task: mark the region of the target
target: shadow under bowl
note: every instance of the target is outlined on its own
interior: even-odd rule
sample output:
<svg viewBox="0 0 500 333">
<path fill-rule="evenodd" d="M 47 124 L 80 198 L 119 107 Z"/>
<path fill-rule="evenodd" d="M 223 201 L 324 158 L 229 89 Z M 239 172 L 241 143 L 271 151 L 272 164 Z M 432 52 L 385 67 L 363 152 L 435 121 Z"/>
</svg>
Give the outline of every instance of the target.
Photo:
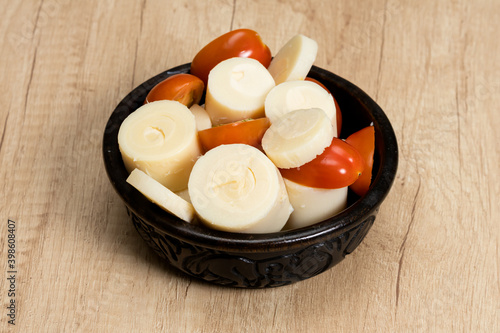
<svg viewBox="0 0 500 333">
<path fill-rule="evenodd" d="M 220 285 L 245 288 L 261 288 L 282 286 L 310 278 L 324 272 L 338 263 L 355 250 L 367 234 L 374 222 L 380 206 L 390 190 L 396 174 L 398 162 L 398 149 L 396 137 L 390 122 L 380 107 L 357 86 L 330 72 L 314 66 L 308 75 L 324 84 L 335 97 L 342 111 L 343 120 L 341 137 L 345 138 L 350 134 L 372 124 L 375 129 L 375 150 L 372 183 L 368 192 L 362 198 L 349 191 L 348 207 L 336 216 L 311 226 L 299 229 L 266 234 L 246 234 L 217 231 L 202 226 L 187 223 L 159 208 L 125 181 L 128 176 L 118 146 L 118 132 L 121 124 L 126 117 L 142 105 L 148 92 L 158 83 L 172 75 L 180 73 L 189 73 L 190 64 L 184 64 L 154 76 L 131 91 L 118 105 L 108 120 L 103 137 L 103 155 L 106 172 L 113 187 L 123 201 L 131 221 L 140 235 L 151 248 L 171 265 L 193 277 Z"/>
</svg>

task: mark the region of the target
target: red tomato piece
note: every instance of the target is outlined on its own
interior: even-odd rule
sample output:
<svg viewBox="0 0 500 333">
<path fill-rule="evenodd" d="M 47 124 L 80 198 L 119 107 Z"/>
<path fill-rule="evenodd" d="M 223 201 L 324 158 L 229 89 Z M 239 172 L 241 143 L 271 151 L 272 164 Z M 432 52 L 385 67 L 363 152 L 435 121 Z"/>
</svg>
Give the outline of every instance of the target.
<svg viewBox="0 0 500 333">
<path fill-rule="evenodd" d="M 204 130 L 198 132 L 198 136 L 202 147 L 205 152 L 220 145 L 238 143 L 247 144 L 255 147 L 261 149 L 261 143 L 263 135 L 270 126 L 270 122 L 268 118 L 261 118 L 257 119 L 240 121 L 214 127 Z"/>
<path fill-rule="evenodd" d="M 363 171 L 364 163 L 363 159 L 359 152 L 352 146 L 340 139 L 334 137 L 330 146 L 326 148 L 324 152 L 311 161 L 297 168 L 284 169 L 280 169 L 281 174 L 285 178 L 300 184 L 311 187 L 318 188 L 332 189 L 345 187 L 350 185 L 356 181 Z"/>
<path fill-rule="evenodd" d="M 335 98 L 332 93 L 332 96 L 335 104 L 336 110 L 336 116 L 337 132 L 337 136 L 340 136 L 342 124 L 342 114 L 339 106 L 336 99 Z M 331 94 L 331 92 L 319 81 L 315 79 L 308 77 L 306 77 L 305 80 L 313 82 L 318 84 L 319 85 Z"/>
<path fill-rule="evenodd" d="M 364 171 L 357 181 L 350 185 L 350 188 L 357 194 L 361 196 L 365 194 L 368 190 L 371 183 L 373 163 L 374 152 L 375 148 L 375 131 L 373 126 L 368 126 L 350 135 L 345 141 L 356 148 L 360 153 L 363 158 L 364 162 Z"/>
<path fill-rule="evenodd" d="M 152 88 L 152 89 L 148 94 L 144 103 L 148 103 L 160 100 L 175 100 L 189 107 L 200 102 L 205 87 L 203 81 L 194 75 L 181 73 L 173 75 L 162 81 Z"/>
<path fill-rule="evenodd" d="M 271 61 L 271 52 L 268 46 L 262 40 L 258 33 L 249 29 L 237 29 L 224 34 L 210 42 L 198 52 L 192 60 L 190 72 L 201 79 L 206 85 L 208 80 L 208 75 L 212 68 L 222 61 L 234 57 L 244 57 L 256 59 L 267 68 Z"/>
<path fill-rule="evenodd" d="M 319 85 L 328 92 L 330 93 L 329 89 L 325 88 L 327 87 L 325 86 L 319 81 L 315 79 L 310 77 L 306 77 L 305 80 L 308 81 L 313 82 Z"/>
</svg>

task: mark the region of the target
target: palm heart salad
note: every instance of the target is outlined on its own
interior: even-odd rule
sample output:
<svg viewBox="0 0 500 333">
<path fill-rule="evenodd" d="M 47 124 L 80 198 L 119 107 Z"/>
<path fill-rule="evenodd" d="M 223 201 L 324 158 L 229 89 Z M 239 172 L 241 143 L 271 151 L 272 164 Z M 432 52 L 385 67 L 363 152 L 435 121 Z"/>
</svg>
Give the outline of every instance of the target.
<svg viewBox="0 0 500 333">
<path fill-rule="evenodd" d="M 342 124 L 342 112 L 330 91 L 319 82 L 307 76 L 316 58 L 318 47 L 317 42 L 299 33 L 283 45 L 274 56 L 256 31 L 246 29 L 239 29 L 227 33 L 210 42 L 196 54 L 191 63 L 190 73 L 173 75 L 156 85 L 149 93 L 143 105 L 127 117 L 121 125 L 118 136 L 119 147 L 126 168 L 130 174 L 126 181 L 166 211 L 189 223 L 199 222 L 217 230 L 247 233 L 265 233 L 308 226 L 333 216 L 346 208 L 348 188 L 361 196 L 368 190 L 371 180 L 375 138 L 373 126 L 368 126 L 344 139 L 338 138 Z M 204 104 L 200 105 L 204 93 Z"/>
</svg>

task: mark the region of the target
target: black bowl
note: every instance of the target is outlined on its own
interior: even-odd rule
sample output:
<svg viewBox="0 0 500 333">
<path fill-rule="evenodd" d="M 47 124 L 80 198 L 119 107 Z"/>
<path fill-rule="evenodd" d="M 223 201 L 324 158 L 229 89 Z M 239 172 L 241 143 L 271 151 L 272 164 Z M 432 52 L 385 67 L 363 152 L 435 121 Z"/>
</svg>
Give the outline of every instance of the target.
<svg viewBox="0 0 500 333">
<path fill-rule="evenodd" d="M 350 192 L 348 200 L 349 207 L 336 216 L 311 226 L 299 229 L 266 234 L 245 234 L 224 232 L 210 229 L 200 225 L 189 224 L 159 208 L 126 182 L 128 176 L 119 151 L 117 137 L 120 125 L 128 115 L 142 105 L 147 94 L 152 87 L 171 75 L 189 72 L 190 64 L 185 64 L 164 72 L 148 80 L 133 90 L 123 99 L 112 113 L 106 126 L 103 141 L 103 154 L 105 167 L 112 185 L 125 204 L 130 219 L 141 236 L 151 248 L 171 265 L 192 276 L 220 285 L 248 288 L 258 288 L 282 286 L 313 277 L 334 266 L 355 250 L 364 238 L 373 224 L 379 208 L 389 191 L 396 175 L 398 160 L 398 150 L 396 138 L 390 122 L 379 106 L 357 86 L 334 74 L 314 66 L 308 75 L 322 82 L 334 95 L 343 113 L 342 138 L 372 123 L 375 129 L 376 145 L 372 184 L 369 191 L 361 198 Z"/>
</svg>

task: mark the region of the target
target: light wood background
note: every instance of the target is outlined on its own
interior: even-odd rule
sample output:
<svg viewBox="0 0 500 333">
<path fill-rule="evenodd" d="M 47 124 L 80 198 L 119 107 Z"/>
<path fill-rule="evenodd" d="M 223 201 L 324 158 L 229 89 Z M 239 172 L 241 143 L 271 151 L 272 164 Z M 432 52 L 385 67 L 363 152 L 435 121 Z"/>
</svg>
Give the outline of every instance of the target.
<svg viewBox="0 0 500 333">
<path fill-rule="evenodd" d="M 139 1 L 1 0 L 0 189 L 0 331 L 35 332 L 397 332 L 500 332 L 499 252 L 500 152 L 499 116 L 500 92 L 500 0 L 354 1 L 278 1 L 266 0 L 202 1 Z M 328 272 L 294 285 L 266 290 L 237 290 L 202 284 L 168 267 L 140 239 L 106 177 L 101 156 L 101 138 L 106 121 L 117 103 L 134 87 L 165 69 L 190 61 L 200 47 L 221 34 L 241 26 L 257 30 L 274 53 L 294 34 L 302 33 L 316 40 L 320 46 L 316 64 L 340 75 L 360 86 L 380 104 L 392 122 L 400 144 L 400 164 L 397 179 L 370 233 L 355 252 Z M 8 325 L 8 316 L 8 218 L 16 222 L 16 326 Z"/>
</svg>

